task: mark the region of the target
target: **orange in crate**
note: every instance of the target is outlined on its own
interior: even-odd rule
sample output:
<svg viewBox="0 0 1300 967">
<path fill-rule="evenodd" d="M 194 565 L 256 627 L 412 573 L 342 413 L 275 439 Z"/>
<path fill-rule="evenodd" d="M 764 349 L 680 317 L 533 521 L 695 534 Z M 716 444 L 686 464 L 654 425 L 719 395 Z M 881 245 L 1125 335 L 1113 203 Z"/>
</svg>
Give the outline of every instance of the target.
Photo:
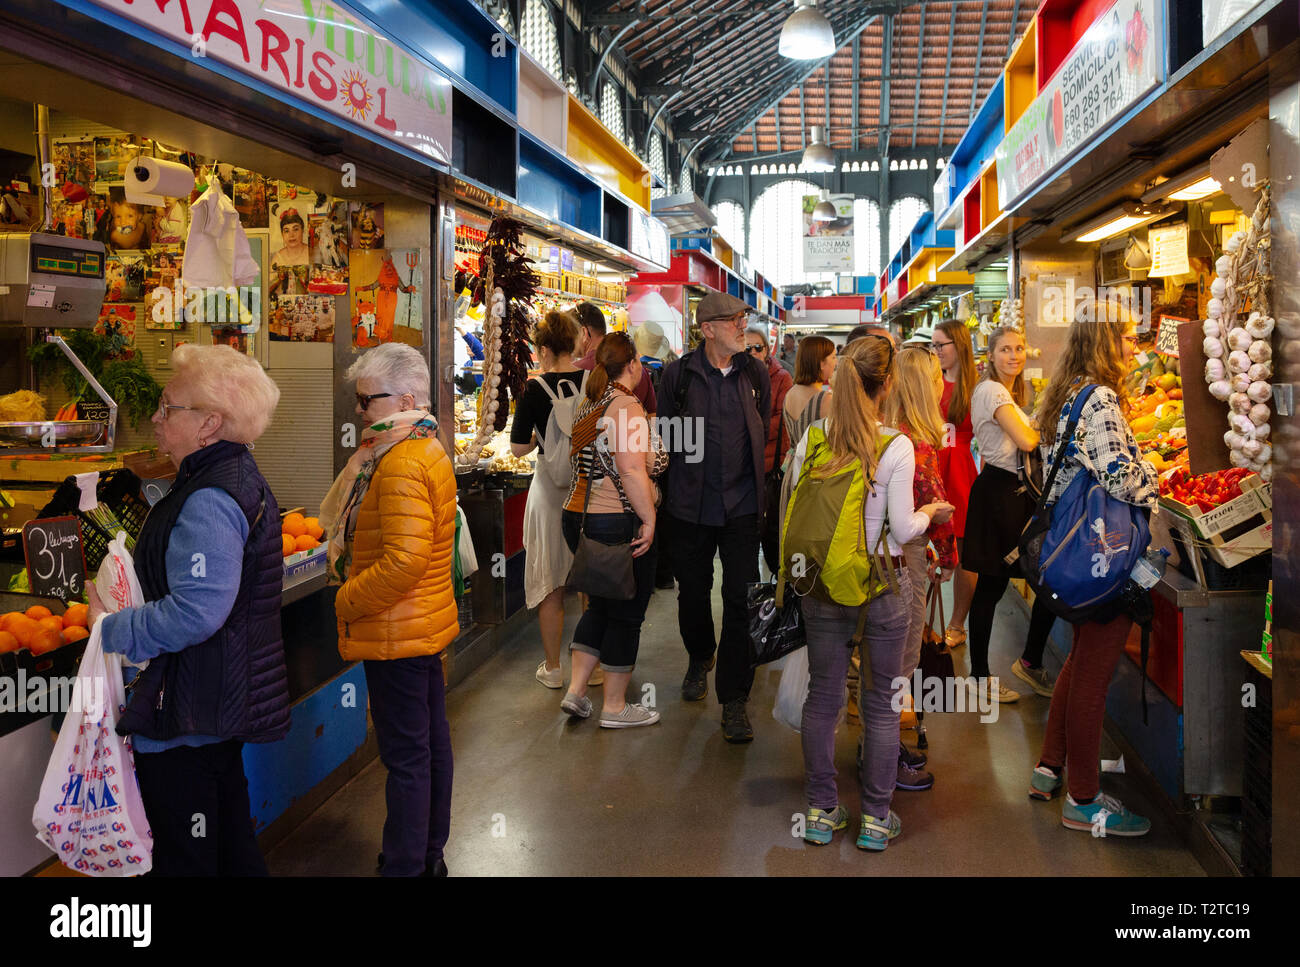
<svg viewBox="0 0 1300 967">
<path fill-rule="evenodd" d="M 306 520 L 302 514 L 294 512 L 287 515 L 282 522 L 282 533 L 295 538 L 301 537 L 307 533 Z"/>
<path fill-rule="evenodd" d="M 88 606 L 84 604 L 75 603 L 69 605 L 62 619 L 64 629 L 74 627 L 78 627 L 84 629 L 88 627 Z"/>
<path fill-rule="evenodd" d="M 18 650 L 20 646 L 17 638 L 12 634 L 6 631 L 0 631 L 0 654 L 11 652 Z"/>
<path fill-rule="evenodd" d="M 306 533 L 318 541 L 322 541 L 324 534 L 324 530 L 319 523 L 318 518 L 314 517 L 307 517 L 304 522 L 306 529 Z"/>
<path fill-rule="evenodd" d="M 45 630 L 41 630 L 31 638 L 28 647 L 34 657 L 42 655 L 62 647 L 64 643 L 62 633 Z"/>
<path fill-rule="evenodd" d="M 297 538 L 295 543 L 297 551 L 308 551 L 320 546 L 320 542 L 315 538 L 307 534 L 303 534 Z"/>
<path fill-rule="evenodd" d="M 69 644 L 89 637 L 89 632 L 83 627 L 74 625 L 67 628 L 62 632 L 62 636 L 64 644 Z"/>
<path fill-rule="evenodd" d="M 288 557 L 297 551 L 295 538 L 287 534 L 282 534 L 282 557 Z"/>
<path fill-rule="evenodd" d="M 47 608 L 40 605 L 34 605 L 25 610 L 25 616 L 33 620 L 38 620 L 51 617 L 53 613 Z"/>
<path fill-rule="evenodd" d="M 58 633 L 62 632 L 64 625 L 61 617 L 53 616 L 38 619 L 37 624 L 42 631 L 46 631 Z"/>
</svg>

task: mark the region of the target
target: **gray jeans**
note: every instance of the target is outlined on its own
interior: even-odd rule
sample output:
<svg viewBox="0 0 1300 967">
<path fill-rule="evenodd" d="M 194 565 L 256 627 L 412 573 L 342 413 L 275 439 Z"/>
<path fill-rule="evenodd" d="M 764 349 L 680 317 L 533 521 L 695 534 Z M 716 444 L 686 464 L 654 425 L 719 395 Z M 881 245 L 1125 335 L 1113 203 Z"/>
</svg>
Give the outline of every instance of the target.
<svg viewBox="0 0 1300 967">
<path fill-rule="evenodd" d="M 912 596 L 911 578 L 906 569 L 899 571 L 900 592 L 883 594 L 870 604 L 864 636 L 863 687 L 859 696 L 860 717 L 866 739 L 863 766 L 860 772 L 862 812 L 877 818 L 887 817 L 896 783 L 899 749 L 899 712 L 892 707 L 893 679 L 902 675 Z M 802 715 L 801 736 L 805 766 L 805 795 L 810 807 L 832 810 L 838 803 L 834 757 L 835 727 L 845 696 L 852 635 L 856 628 L 859 608 L 821 602 L 808 595 L 802 601 L 809 661 L 810 684 Z M 868 656 L 870 665 L 870 684 L 866 680 Z"/>
</svg>

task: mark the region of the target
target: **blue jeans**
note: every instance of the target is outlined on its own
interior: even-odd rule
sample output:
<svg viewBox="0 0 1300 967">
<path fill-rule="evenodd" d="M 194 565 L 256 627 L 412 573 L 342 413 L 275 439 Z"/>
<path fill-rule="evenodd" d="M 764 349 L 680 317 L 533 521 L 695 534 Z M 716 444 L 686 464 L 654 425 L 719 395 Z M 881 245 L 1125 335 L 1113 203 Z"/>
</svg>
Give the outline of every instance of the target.
<svg viewBox="0 0 1300 967">
<path fill-rule="evenodd" d="M 633 559 L 633 571 L 636 583 L 636 597 L 626 601 L 590 596 L 588 609 L 582 615 L 575 630 L 571 649 L 598 657 L 604 670 L 615 672 L 630 672 L 634 669 L 639 648 L 639 638 L 649 600 L 654 590 L 656 567 L 656 553 L 653 545 L 646 553 Z M 630 542 L 636 535 L 641 523 L 635 514 L 589 514 L 585 523 L 585 536 L 601 543 L 611 545 Z M 562 529 L 570 550 L 577 550 L 582 514 L 565 510 L 562 517 Z"/>
<path fill-rule="evenodd" d="M 865 740 L 863 764 L 860 774 L 862 812 L 877 818 L 887 817 L 896 783 L 899 749 L 899 712 L 892 707 L 894 679 L 902 675 L 912 599 L 911 578 L 906 568 L 898 569 L 899 591 L 878 596 L 870 605 L 863 640 L 863 676 L 859 699 L 860 714 Z M 805 767 L 805 794 L 809 806 L 831 811 L 838 803 L 834 751 L 836 722 L 844 702 L 851 646 L 860 608 L 824 602 L 807 595 L 802 601 L 808 652 L 810 684 L 802 715 L 801 736 Z"/>
</svg>

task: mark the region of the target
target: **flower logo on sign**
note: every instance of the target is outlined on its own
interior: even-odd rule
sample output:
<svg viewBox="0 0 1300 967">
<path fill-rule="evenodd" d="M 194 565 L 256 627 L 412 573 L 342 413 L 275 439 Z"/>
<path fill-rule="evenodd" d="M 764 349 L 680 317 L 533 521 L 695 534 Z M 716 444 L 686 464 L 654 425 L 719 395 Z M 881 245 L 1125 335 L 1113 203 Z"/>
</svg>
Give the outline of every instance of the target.
<svg viewBox="0 0 1300 967">
<path fill-rule="evenodd" d="M 1135 73 L 1141 68 L 1148 41 L 1148 29 L 1142 16 L 1141 3 L 1135 5 L 1133 16 L 1127 23 L 1125 27 L 1125 48 L 1127 56 L 1127 66 L 1130 73 Z"/>
<path fill-rule="evenodd" d="M 341 98 L 352 117 L 366 120 L 371 108 L 372 98 L 365 80 L 359 72 L 352 70 L 345 75 L 341 89 Z"/>
</svg>

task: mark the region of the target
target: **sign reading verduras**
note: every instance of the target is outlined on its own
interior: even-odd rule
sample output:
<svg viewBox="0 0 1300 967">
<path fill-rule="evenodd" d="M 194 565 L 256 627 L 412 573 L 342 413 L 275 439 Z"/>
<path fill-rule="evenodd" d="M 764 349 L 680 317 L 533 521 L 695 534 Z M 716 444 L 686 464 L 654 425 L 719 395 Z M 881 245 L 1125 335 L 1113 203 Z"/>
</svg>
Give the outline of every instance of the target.
<svg viewBox="0 0 1300 967">
<path fill-rule="evenodd" d="M 1057 71 L 996 148 L 998 191 L 1004 209 L 1009 211 L 1021 197 L 1135 101 L 1155 86 L 1160 76 L 1163 34 L 1159 4 L 1151 0 L 1119 0 L 1090 26 Z"/>
<path fill-rule="evenodd" d="M 804 236 L 803 241 L 803 272 L 829 272 L 852 273 L 854 269 L 854 196 L 850 194 L 830 194 L 829 200 L 836 210 L 836 219 L 829 221 L 820 221 L 813 218 L 812 213 L 819 200 L 817 195 L 803 195 Z"/>
<path fill-rule="evenodd" d="M 451 162 L 451 82 L 419 57 L 375 31 L 365 20 L 334 0 L 171 0 L 93 0 L 98 5 L 189 47 L 195 59 L 212 58 L 392 141 L 444 163 Z"/>
</svg>

